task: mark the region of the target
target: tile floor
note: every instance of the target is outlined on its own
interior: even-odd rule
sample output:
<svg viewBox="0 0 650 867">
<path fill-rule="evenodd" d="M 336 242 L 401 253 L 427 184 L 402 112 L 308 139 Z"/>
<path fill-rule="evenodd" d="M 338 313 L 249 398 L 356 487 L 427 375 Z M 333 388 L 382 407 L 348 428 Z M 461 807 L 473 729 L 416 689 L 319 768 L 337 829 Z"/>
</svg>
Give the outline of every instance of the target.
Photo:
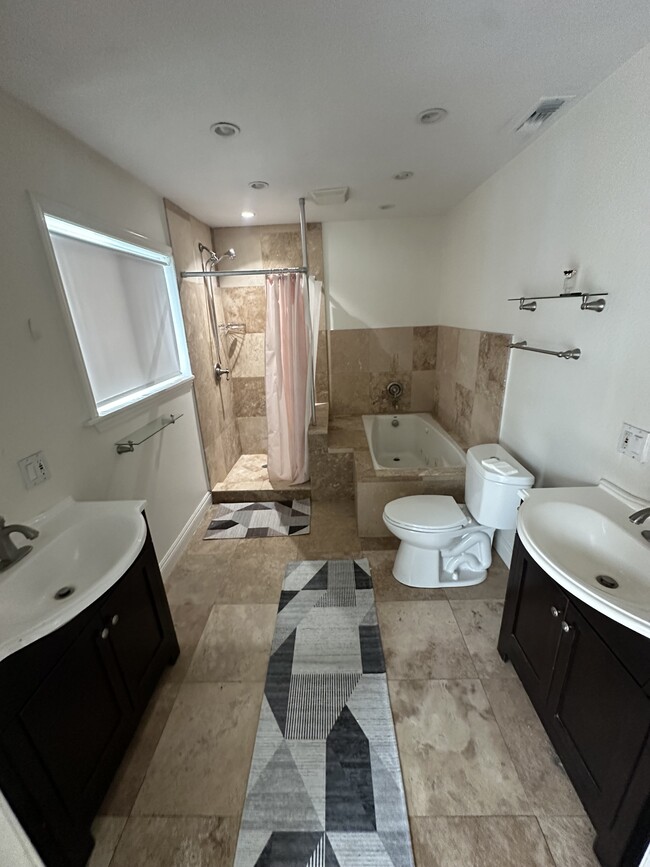
<svg viewBox="0 0 650 867">
<path fill-rule="evenodd" d="M 497 557 L 487 581 L 475 588 L 416 591 L 398 584 L 390 574 L 396 546 L 392 539 L 362 539 L 357 536 L 353 502 L 313 503 L 312 532 L 306 537 L 204 541 L 202 525 L 166 586 L 182 650 L 178 663 L 166 672 L 94 825 L 97 843 L 90 867 L 231 867 L 234 856 L 278 600 L 286 563 L 292 560 L 367 556 L 371 564 L 416 858 L 418 867 L 598 867 L 591 850 L 593 830 L 511 666 L 502 663 L 495 650 L 507 574 Z"/>
</svg>

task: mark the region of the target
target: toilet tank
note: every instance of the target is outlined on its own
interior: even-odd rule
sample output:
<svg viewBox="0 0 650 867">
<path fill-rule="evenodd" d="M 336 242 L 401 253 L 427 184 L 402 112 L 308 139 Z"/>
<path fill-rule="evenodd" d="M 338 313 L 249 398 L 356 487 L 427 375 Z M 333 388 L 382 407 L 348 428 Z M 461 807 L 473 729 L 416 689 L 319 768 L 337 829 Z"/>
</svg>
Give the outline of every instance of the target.
<svg viewBox="0 0 650 867">
<path fill-rule="evenodd" d="M 531 488 L 534 483 L 534 476 L 498 444 L 485 444 L 468 448 L 467 455 L 465 490 L 465 502 L 470 512 L 477 522 L 486 526 L 497 529 L 516 529 L 517 510 L 521 500 L 518 492 L 523 488 Z"/>
</svg>

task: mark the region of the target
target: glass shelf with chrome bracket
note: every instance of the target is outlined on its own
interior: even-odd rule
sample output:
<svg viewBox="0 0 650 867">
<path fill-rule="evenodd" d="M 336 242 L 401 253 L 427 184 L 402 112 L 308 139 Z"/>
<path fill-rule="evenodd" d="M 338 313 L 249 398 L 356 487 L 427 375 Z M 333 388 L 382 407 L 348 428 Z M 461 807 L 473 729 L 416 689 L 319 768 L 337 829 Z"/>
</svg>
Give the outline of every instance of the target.
<svg viewBox="0 0 650 867">
<path fill-rule="evenodd" d="M 604 292 L 584 293 L 577 292 L 544 296 L 526 296 L 514 298 L 507 298 L 509 302 L 519 302 L 519 309 L 534 312 L 537 308 L 537 301 L 573 298 L 580 298 L 581 302 L 580 309 L 596 312 L 602 312 L 606 305 L 605 297 L 610 293 Z"/>
<path fill-rule="evenodd" d="M 127 437 L 115 443 L 117 454 L 121 454 L 133 452 L 136 446 L 140 445 L 178 420 L 183 417 L 184 414 L 162 416 L 138 429 Z"/>
</svg>

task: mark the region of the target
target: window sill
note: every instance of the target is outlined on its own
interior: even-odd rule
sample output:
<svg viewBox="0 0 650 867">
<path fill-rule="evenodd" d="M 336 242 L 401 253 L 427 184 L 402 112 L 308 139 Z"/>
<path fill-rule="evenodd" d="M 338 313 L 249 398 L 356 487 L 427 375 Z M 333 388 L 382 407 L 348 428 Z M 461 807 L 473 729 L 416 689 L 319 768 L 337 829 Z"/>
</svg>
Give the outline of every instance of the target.
<svg viewBox="0 0 650 867">
<path fill-rule="evenodd" d="M 102 432 L 113 428 L 123 421 L 142 415 L 150 407 L 163 401 L 168 400 L 177 393 L 189 390 L 194 380 L 194 375 L 184 375 L 173 383 L 132 403 L 123 406 L 103 415 L 92 417 L 85 422 L 85 426 L 94 427 L 97 431 Z"/>
</svg>

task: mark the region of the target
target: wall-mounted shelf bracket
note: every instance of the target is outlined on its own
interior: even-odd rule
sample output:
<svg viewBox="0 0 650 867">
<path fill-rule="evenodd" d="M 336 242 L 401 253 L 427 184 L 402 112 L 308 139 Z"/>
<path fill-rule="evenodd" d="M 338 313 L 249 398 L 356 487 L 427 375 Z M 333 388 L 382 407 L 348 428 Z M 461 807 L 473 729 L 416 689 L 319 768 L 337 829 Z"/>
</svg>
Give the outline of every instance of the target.
<svg viewBox="0 0 650 867">
<path fill-rule="evenodd" d="M 115 443 L 117 454 L 121 454 L 133 452 L 136 446 L 140 445 L 150 438 L 178 420 L 183 417 L 183 414 L 173 415 L 162 416 L 140 428 L 119 442 Z"/>
<path fill-rule="evenodd" d="M 604 292 L 600 293 L 576 293 L 562 294 L 547 296 L 526 296 L 506 299 L 510 302 L 515 301 L 519 303 L 519 309 L 534 312 L 537 308 L 537 301 L 544 300 L 553 300 L 563 298 L 581 298 L 580 310 L 589 310 L 595 312 L 602 312 L 606 305 L 605 297 L 610 293 Z"/>
</svg>

